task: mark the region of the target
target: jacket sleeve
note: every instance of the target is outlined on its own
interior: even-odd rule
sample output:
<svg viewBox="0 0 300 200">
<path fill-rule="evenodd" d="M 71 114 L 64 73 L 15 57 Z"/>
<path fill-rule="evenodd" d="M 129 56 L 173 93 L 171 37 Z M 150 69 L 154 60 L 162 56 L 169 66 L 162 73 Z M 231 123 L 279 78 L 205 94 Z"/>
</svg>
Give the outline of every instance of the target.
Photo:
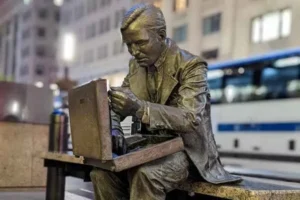
<svg viewBox="0 0 300 200">
<path fill-rule="evenodd" d="M 197 59 L 195 59 L 186 66 L 182 72 L 181 78 L 179 82 L 180 85 L 178 91 L 179 99 L 178 97 L 177 105 L 171 106 L 164 105 L 147 102 L 149 125 L 150 129 L 154 130 L 157 129 L 164 129 L 171 130 L 183 133 L 194 132 L 200 124 L 202 120 L 206 120 L 204 118 L 205 107 L 207 103 L 207 92 L 208 92 L 206 79 L 207 67 L 206 63 Z"/>
<path fill-rule="evenodd" d="M 123 132 L 120 122 L 121 122 L 126 118 L 116 113 L 111 109 L 110 111 L 111 119 L 111 123 L 112 129 L 116 129 L 122 132 Z M 134 67 L 133 64 L 133 60 L 130 60 L 129 65 L 129 72 L 124 79 L 122 84 L 121 87 L 130 87 L 129 81 L 129 77 L 132 72 L 132 68 Z"/>
</svg>

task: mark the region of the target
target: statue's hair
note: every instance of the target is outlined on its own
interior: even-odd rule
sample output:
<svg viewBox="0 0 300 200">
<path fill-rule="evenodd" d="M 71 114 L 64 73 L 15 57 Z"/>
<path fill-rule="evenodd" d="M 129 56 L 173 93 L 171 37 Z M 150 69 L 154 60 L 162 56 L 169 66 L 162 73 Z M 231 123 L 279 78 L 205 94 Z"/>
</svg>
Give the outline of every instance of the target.
<svg viewBox="0 0 300 200">
<path fill-rule="evenodd" d="M 158 8 L 153 5 L 154 4 L 144 3 L 139 3 L 130 8 L 125 14 L 121 25 L 121 31 L 123 31 L 127 29 L 129 25 L 135 21 L 138 18 L 142 20 L 143 19 L 146 27 L 152 30 L 156 30 L 157 31 L 159 30 L 164 32 L 164 35 L 166 35 L 166 25 L 164 17 L 162 11 Z"/>
</svg>

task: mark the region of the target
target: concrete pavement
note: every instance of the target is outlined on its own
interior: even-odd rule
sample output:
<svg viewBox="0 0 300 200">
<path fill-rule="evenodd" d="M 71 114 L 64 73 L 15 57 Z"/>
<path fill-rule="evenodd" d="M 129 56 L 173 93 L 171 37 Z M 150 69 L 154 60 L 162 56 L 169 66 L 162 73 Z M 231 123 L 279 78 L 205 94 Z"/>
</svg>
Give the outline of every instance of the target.
<svg viewBox="0 0 300 200">
<path fill-rule="evenodd" d="M 73 178 L 69 176 L 66 180 L 66 185 L 65 200 L 92 200 L 94 196 L 93 193 L 93 188 L 91 183 L 89 182 L 84 182 L 80 179 Z M 13 192 L 9 191 L 1 191 L 0 194 L 0 200 L 45 200 L 45 192 L 44 190 L 34 191 L 25 191 L 23 190 L 22 192 L 18 192 L 14 191 Z"/>
</svg>

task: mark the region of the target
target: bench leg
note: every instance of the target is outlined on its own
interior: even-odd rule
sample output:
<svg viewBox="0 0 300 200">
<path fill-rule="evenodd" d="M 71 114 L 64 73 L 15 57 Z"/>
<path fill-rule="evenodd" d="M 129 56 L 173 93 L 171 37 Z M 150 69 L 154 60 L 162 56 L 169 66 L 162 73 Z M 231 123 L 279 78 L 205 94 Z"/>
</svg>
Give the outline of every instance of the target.
<svg viewBox="0 0 300 200">
<path fill-rule="evenodd" d="M 63 168 L 49 167 L 48 166 L 47 179 L 46 196 L 46 200 L 64 200 L 65 194 L 65 176 Z"/>
</svg>

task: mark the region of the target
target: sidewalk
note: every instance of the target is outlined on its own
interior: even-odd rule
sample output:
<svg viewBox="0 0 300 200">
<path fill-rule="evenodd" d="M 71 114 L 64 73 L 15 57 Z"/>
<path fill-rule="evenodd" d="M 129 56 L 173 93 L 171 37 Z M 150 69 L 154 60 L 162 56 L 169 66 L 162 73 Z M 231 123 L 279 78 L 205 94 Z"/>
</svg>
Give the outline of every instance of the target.
<svg viewBox="0 0 300 200">
<path fill-rule="evenodd" d="M 92 200 L 93 198 L 93 189 L 91 183 L 86 183 L 79 179 L 68 177 L 66 180 L 66 185 L 65 200 Z M 45 190 L 40 189 L 34 191 L 34 189 L 28 191 L 24 191 L 24 188 L 23 190 L 19 192 L 14 189 L 14 191 L 0 191 L 0 200 L 45 200 Z"/>
</svg>

